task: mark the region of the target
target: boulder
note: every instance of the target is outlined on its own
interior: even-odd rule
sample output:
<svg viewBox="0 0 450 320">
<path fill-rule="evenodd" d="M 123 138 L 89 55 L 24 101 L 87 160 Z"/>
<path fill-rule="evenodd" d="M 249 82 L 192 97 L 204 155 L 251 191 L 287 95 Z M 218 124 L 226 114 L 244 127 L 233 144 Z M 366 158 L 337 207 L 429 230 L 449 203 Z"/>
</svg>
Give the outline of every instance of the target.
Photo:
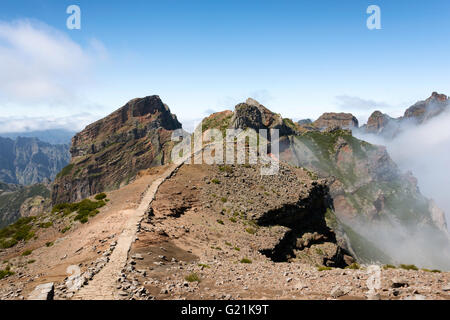
<svg viewBox="0 0 450 320">
<path fill-rule="evenodd" d="M 42 284 L 37 286 L 30 295 L 29 294 L 28 300 L 53 300 L 54 296 L 54 283 L 45 283 L 47 284 Z"/>
</svg>

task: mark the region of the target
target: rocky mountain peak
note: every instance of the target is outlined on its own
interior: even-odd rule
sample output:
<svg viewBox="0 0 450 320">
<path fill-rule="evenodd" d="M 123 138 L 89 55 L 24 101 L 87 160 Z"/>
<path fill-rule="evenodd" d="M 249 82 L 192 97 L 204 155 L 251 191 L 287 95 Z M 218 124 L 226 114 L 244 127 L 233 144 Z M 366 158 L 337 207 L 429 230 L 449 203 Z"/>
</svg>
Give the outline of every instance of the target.
<svg viewBox="0 0 450 320">
<path fill-rule="evenodd" d="M 447 109 L 450 103 L 449 99 L 446 95 L 433 92 L 431 96 L 424 101 L 420 101 L 416 103 L 405 111 L 404 118 L 413 120 L 419 123 L 423 123 L 425 121 L 438 115 Z"/>
<path fill-rule="evenodd" d="M 368 120 L 367 124 L 365 127 L 365 131 L 369 133 L 379 133 L 385 129 L 394 119 L 389 116 L 386 114 L 384 114 L 380 111 L 376 111 L 371 114 L 371 115 Z"/>
<path fill-rule="evenodd" d="M 171 138 L 172 131 L 182 127 L 175 116 L 170 111 L 169 107 L 162 102 L 159 96 L 154 95 L 141 98 L 135 98 L 108 116 L 89 125 L 82 131 L 73 137 L 71 151 L 72 157 L 70 165 L 63 169 L 55 181 L 53 192 L 53 203 L 77 201 L 100 191 L 115 189 L 128 182 L 135 176 L 138 171 L 156 165 L 163 165 L 169 157 L 168 153 L 173 145 Z"/>
<path fill-rule="evenodd" d="M 253 106 L 259 107 L 262 105 L 259 102 L 252 98 L 248 98 L 245 103 L 248 105 Z"/>
<path fill-rule="evenodd" d="M 84 130 L 74 136 L 72 140 L 72 145 L 71 152 L 73 157 L 82 156 L 91 153 L 95 153 L 99 151 L 108 144 L 116 142 L 111 140 L 117 140 L 124 141 L 133 138 L 140 138 L 146 135 L 149 130 L 161 128 L 167 130 L 173 130 L 181 128 L 181 124 L 177 120 L 176 116 L 171 113 L 167 105 L 162 102 L 159 96 L 154 95 L 130 100 L 127 104 L 104 118 L 87 126 Z M 129 135 L 133 137 L 126 137 Z"/>
<path fill-rule="evenodd" d="M 435 100 L 439 101 L 448 102 L 448 97 L 444 94 L 440 94 L 436 92 L 433 92 L 430 98 L 426 99 L 429 101 L 430 100 Z"/>
<path fill-rule="evenodd" d="M 350 113 L 325 113 L 317 119 L 314 123 L 315 126 L 321 129 L 325 129 L 331 127 L 340 127 L 346 129 L 359 128 L 359 123 L 357 118 Z"/>
<path fill-rule="evenodd" d="M 244 129 L 251 128 L 256 130 L 263 129 L 276 129 L 280 130 L 280 135 L 294 134 L 296 130 L 296 126 L 291 120 L 280 117 L 282 116 L 271 111 L 252 98 L 248 98 L 246 102 L 236 105 L 231 121 L 231 127 L 237 129 Z"/>
</svg>

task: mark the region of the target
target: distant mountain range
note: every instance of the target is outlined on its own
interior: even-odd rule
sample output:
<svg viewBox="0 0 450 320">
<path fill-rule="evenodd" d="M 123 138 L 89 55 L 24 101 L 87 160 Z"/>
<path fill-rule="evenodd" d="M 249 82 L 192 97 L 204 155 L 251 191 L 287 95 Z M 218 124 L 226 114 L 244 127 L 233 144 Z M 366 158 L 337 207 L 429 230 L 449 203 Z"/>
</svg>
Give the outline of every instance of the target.
<svg viewBox="0 0 450 320">
<path fill-rule="evenodd" d="M 46 142 L 52 144 L 70 144 L 72 137 L 77 133 L 68 130 L 60 129 L 54 129 L 52 130 L 32 131 L 24 132 L 20 132 L 0 133 L 0 137 L 10 138 L 14 140 L 19 137 L 30 138 L 36 138 L 41 141 Z"/>
<path fill-rule="evenodd" d="M 70 157 L 68 144 L 61 144 L 55 145 L 45 142 L 43 142 L 36 138 L 26 138 L 20 137 L 13 140 L 9 138 L 0 138 L 0 181 L 5 183 L 12 184 L 29 185 L 53 180 L 61 169 L 69 163 Z"/>
</svg>

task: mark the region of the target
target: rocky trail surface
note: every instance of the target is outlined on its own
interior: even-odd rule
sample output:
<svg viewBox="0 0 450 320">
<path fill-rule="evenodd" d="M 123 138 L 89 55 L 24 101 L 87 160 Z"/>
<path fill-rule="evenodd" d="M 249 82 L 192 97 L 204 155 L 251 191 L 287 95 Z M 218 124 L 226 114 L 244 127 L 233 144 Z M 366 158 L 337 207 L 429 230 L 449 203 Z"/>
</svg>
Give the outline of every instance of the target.
<svg viewBox="0 0 450 320">
<path fill-rule="evenodd" d="M 116 299 L 120 296 L 116 289 L 116 284 L 115 280 L 125 266 L 132 243 L 136 240 L 136 235 L 139 230 L 141 222 L 147 212 L 149 207 L 154 199 L 159 187 L 167 178 L 171 176 L 178 167 L 177 165 L 171 165 L 160 177 L 154 180 L 146 192 L 138 208 L 134 210 L 128 210 L 126 215 L 125 224 L 122 232 L 118 238 L 114 249 L 107 263 L 88 285 L 80 289 L 78 293 L 72 298 L 84 300 L 107 300 Z"/>
</svg>

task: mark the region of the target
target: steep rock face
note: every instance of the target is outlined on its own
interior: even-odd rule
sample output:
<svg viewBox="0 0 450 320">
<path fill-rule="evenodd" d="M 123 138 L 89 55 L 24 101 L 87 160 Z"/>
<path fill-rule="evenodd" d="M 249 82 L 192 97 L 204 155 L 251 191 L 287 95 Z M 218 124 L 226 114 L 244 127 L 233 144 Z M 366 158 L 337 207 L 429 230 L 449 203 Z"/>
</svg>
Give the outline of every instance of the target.
<svg viewBox="0 0 450 320">
<path fill-rule="evenodd" d="M 446 110 L 450 103 L 450 101 L 446 95 L 433 92 L 431 96 L 427 99 L 423 101 L 418 102 L 406 110 L 404 116 L 405 119 L 412 119 L 418 123 L 422 123 L 427 120 L 436 116 Z"/>
<path fill-rule="evenodd" d="M 41 141 L 35 138 L 25 138 L 19 137 L 15 140 L 0 137 L 0 181 L 7 183 L 27 185 L 53 180 L 58 172 L 69 162 L 70 158 L 69 149 L 69 145 L 53 145 Z"/>
<path fill-rule="evenodd" d="M 417 186 L 417 180 L 409 173 L 403 174 L 391 159 L 384 147 L 375 146 L 355 138 L 347 131 L 338 130 L 331 132 L 310 132 L 287 139 L 280 148 L 280 158 L 294 165 L 304 167 L 316 173 L 318 177 L 327 178 L 330 186 L 330 194 L 333 199 L 334 210 L 349 238 L 352 246 L 365 240 L 360 236 L 355 236 L 354 230 L 371 237 L 364 239 L 380 245 L 381 252 L 388 253 L 389 256 L 397 256 L 399 252 L 392 253 L 394 239 L 396 236 L 398 248 L 420 240 L 416 247 L 425 252 L 421 257 L 432 264 L 444 268 L 449 267 L 444 254 L 440 256 L 434 251 L 426 251 L 425 247 L 440 244 L 449 252 L 448 234 L 444 215 L 432 202 L 421 194 Z M 359 245 L 356 255 L 366 261 L 379 261 L 387 263 L 388 259 L 379 251 L 374 255 L 374 249 Z M 389 240 L 380 236 L 379 230 L 388 230 L 392 229 Z M 423 259 L 415 263 L 424 265 Z"/>
<path fill-rule="evenodd" d="M 136 174 L 139 170 L 166 163 L 170 160 L 170 151 L 173 144 L 171 137 L 172 131 L 182 128 L 175 115 L 171 114 L 168 106 L 164 104 L 158 96 L 148 96 L 148 97 L 130 100 L 126 105 L 104 118 L 88 126 L 82 131 L 73 137 L 70 151 L 72 155 L 71 163 L 59 173 L 53 187 L 52 198 L 53 203 L 74 202 L 99 192 L 114 189 L 128 183 Z"/>
<path fill-rule="evenodd" d="M 314 122 L 315 126 L 321 129 L 324 129 L 332 127 L 338 127 L 348 129 L 357 128 L 359 127 L 359 123 L 356 117 L 349 113 L 325 113 Z"/>
<path fill-rule="evenodd" d="M 321 177 L 328 178 L 330 183 L 330 193 L 334 200 L 335 213 L 343 220 L 363 217 L 370 221 L 380 219 L 387 216 L 393 217 L 404 223 L 417 223 L 418 221 L 433 224 L 432 216 L 429 209 L 430 201 L 421 195 L 417 185 L 417 180 L 409 173 L 403 174 L 392 160 L 384 147 L 373 145 L 354 138 L 349 132 L 342 130 L 331 132 L 311 132 L 289 139 L 280 147 L 281 153 L 280 157 L 297 166 L 303 166 L 315 172 Z"/>
<path fill-rule="evenodd" d="M 386 132 L 387 130 L 394 131 L 397 126 L 397 122 L 396 119 L 392 118 L 386 114 L 384 114 L 379 111 L 376 111 L 372 113 L 372 114 L 369 118 L 367 123 L 364 128 L 367 133 L 372 133 L 377 134 Z"/>
</svg>

